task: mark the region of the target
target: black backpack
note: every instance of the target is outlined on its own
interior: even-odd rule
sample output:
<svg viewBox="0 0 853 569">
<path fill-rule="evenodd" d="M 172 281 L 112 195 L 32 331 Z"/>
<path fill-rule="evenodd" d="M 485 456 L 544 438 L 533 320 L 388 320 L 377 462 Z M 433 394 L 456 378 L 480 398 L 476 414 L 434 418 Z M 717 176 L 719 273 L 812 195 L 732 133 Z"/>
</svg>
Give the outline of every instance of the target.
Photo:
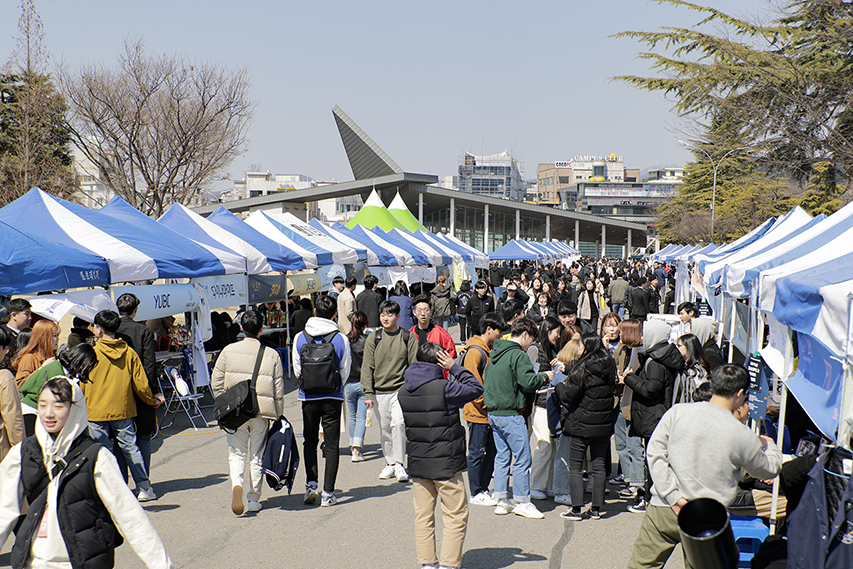
<svg viewBox="0 0 853 569">
<path fill-rule="evenodd" d="M 473 345 L 466 348 L 460 353 L 458 355 L 455 363 L 456 363 L 463 367 L 467 367 L 464 364 L 465 358 L 470 350 L 473 348 L 481 353 L 481 360 L 478 366 L 478 371 L 481 378 L 482 378 L 487 361 L 489 357 L 486 353 L 481 346 Z"/>
<path fill-rule="evenodd" d="M 299 380 L 301 390 L 307 395 L 315 395 L 335 393 L 340 390 L 341 384 L 340 370 L 335 348 L 332 342 L 338 331 L 319 337 L 320 342 L 306 332 L 303 332 L 306 342 L 300 350 L 301 374 Z"/>
</svg>

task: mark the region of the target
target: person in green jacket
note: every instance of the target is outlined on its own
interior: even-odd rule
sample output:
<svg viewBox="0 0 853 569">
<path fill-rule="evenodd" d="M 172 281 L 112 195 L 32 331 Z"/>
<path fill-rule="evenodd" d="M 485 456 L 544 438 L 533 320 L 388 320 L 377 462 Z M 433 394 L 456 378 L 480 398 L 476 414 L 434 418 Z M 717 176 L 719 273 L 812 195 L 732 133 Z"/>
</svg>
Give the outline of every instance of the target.
<svg viewBox="0 0 853 569">
<path fill-rule="evenodd" d="M 496 450 L 494 482 L 495 486 L 494 498 L 499 500 L 494 513 L 501 516 L 512 513 L 528 518 L 539 519 L 545 517 L 530 501 L 529 471 L 531 467 L 531 455 L 527 428 L 522 412 L 526 403 L 526 396 L 541 388 L 544 382 L 553 378 L 553 372 L 535 373 L 526 351 L 538 336 L 538 328 L 534 322 L 522 317 L 512 324 L 509 339 L 496 340 L 490 355 L 490 362 L 484 370 L 484 404 L 488 409 L 489 423 L 492 428 Z M 514 504 L 508 500 L 510 465 L 512 458 Z"/>
<path fill-rule="evenodd" d="M 37 419 L 38 397 L 45 382 L 54 377 L 62 375 L 84 382 L 88 381 L 88 374 L 97 362 L 97 356 L 92 346 L 84 342 L 62 351 L 57 359 L 45 365 L 30 375 L 20 387 L 24 417 L 26 436 L 32 436 L 35 432 L 35 424 Z"/>
</svg>

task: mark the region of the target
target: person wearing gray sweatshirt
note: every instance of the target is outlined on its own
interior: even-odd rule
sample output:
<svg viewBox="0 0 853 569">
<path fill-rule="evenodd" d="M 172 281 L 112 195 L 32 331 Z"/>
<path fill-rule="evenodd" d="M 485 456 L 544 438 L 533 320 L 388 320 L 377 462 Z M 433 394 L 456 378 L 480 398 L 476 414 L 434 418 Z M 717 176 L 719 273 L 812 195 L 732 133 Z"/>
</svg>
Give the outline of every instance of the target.
<svg viewBox="0 0 853 569">
<path fill-rule="evenodd" d="M 709 402 L 676 404 L 664 414 L 654 431 L 648 445 L 647 458 L 653 484 L 651 501 L 647 509 L 627 569 L 654 568 L 663 567 L 680 539 L 678 528 L 678 512 L 690 500 L 702 497 L 715 499 L 727 507 L 734 501 L 741 470 L 758 479 L 773 479 L 781 470 L 782 458 L 780 450 L 770 438 L 756 435 L 733 416 L 733 411 L 742 406 L 747 397 L 749 378 L 745 367 L 728 364 L 714 370 L 710 380 L 715 393 Z"/>
</svg>

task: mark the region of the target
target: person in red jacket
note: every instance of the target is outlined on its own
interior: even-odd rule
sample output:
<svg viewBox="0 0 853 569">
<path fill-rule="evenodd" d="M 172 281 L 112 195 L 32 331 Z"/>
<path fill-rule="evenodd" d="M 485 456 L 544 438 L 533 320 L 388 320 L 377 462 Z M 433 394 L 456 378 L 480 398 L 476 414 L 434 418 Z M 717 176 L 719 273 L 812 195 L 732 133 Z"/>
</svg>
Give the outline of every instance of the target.
<svg viewBox="0 0 853 569">
<path fill-rule="evenodd" d="M 432 317 L 433 313 L 432 309 L 430 296 L 426 294 L 421 294 L 414 298 L 412 304 L 413 312 L 416 319 L 416 324 L 409 330 L 417 336 L 418 340 L 419 346 L 429 342 L 433 342 L 439 344 L 454 360 L 457 356 L 455 344 L 448 331 L 441 327 L 432 323 Z"/>
</svg>

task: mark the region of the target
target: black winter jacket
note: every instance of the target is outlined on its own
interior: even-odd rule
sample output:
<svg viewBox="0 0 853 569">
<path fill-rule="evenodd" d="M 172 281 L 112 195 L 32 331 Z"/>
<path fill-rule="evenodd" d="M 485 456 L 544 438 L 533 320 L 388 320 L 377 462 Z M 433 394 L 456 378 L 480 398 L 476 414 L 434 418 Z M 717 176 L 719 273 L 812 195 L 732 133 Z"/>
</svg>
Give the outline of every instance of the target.
<svg viewBox="0 0 853 569">
<path fill-rule="evenodd" d="M 597 361 L 575 363 L 566 381 L 555 386 L 555 393 L 567 410 L 563 423 L 563 431 L 573 436 L 592 438 L 608 437 L 613 434 L 617 410 L 614 389 L 616 370 L 615 361 L 609 357 Z M 575 383 L 571 377 L 573 371 L 579 370 L 582 365 L 582 384 Z"/>
<path fill-rule="evenodd" d="M 483 297 L 476 293 L 471 296 L 468 302 L 467 309 L 467 321 L 476 336 L 483 332 L 479 326 L 479 322 L 484 314 L 495 311 L 495 306 L 493 297 L 487 294 Z"/>
<path fill-rule="evenodd" d="M 633 390 L 633 396 L 631 410 L 631 423 L 629 435 L 646 438 L 650 437 L 664 413 L 672 406 L 675 377 L 684 367 L 684 359 L 676 346 L 667 341 L 663 341 L 638 355 L 640 367 L 639 374 L 632 373 L 625 377 L 625 384 Z"/>
</svg>

